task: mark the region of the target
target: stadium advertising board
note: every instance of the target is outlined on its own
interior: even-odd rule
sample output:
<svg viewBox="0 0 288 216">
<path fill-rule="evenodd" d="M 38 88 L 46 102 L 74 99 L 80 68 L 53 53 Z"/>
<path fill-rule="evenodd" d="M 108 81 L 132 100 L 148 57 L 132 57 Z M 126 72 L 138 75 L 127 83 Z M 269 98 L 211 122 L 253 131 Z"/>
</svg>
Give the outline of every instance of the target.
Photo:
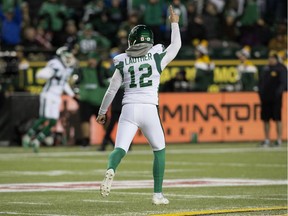
<svg viewBox="0 0 288 216">
<path fill-rule="evenodd" d="M 260 107 L 258 93 L 250 92 L 252 93 L 161 93 L 159 100 L 159 113 L 163 126 L 167 143 L 192 142 L 213 142 L 246 141 L 258 141 L 263 140 L 264 135 L 262 122 L 260 118 Z M 284 95 L 282 114 L 283 124 L 283 139 L 287 141 L 287 92 Z M 104 131 L 101 126 L 94 122 L 93 143 L 100 143 L 102 139 Z M 138 131 L 133 143 L 147 143 L 145 137 Z M 275 124 L 271 123 L 271 135 L 273 139 L 277 138 Z M 115 129 L 112 136 L 115 137 Z"/>
<path fill-rule="evenodd" d="M 237 83 L 238 75 L 236 66 L 241 62 L 237 60 L 215 60 L 214 62 L 216 66 L 214 70 L 214 85 L 208 90 L 211 92 L 218 92 L 221 86 L 229 84 L 233 85 Z M 19 87 L 24 90 L 37 94 L 40 93 L 44 82 L 43 80 L 37 80 L 35 76 L 39 69 L 45 66 L 45 62 L 31 62 L 28 70 L 23 71 L 19 70 Z M 190 81 L 194 81 L 196 76 L 196 70 L 194 66 L 195 61 L 191 60 L 180 60 L 178 61 L 172 61 L 164 70 L 161 75 L 160 83 L 161 85 L 168 81 L 176 75 L 180 70 L 184 70 L 186 73 L 186 78 Z M 268 62 L 265 60 L 253 60 L 252 63 L 256 65 L 261 73 L 261 68 Z M 86 62 L 81 62 L 80 67 L 86 66 Z"/>
</svg>

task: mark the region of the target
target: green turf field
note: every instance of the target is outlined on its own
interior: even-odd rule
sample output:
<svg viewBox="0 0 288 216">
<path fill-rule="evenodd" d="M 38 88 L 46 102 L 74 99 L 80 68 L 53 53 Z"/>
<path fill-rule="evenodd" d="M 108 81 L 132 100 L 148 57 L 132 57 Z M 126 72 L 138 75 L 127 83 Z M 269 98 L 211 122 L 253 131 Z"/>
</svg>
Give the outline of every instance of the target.
<svg viewBox="0 0 288 216">
<path fill-rule="evenodd" d="M 171 203 L 166 206 L 155 206 L 151 205 L 152 191 L 152 153 L 148 145 L 133 146 L 133 150 L 124 158 L 117 171 L 114 181 L 115 185 L 108 198 L 101 198 L 98 188 L 104 174 L 108 155 L 111 149 L 106 152 L 97 152 L 95 147 L 84 149 L 77 147 L 52 147 L 41 148 L 38 154 L 32 153 L 32 149 L 28 150 L 14 147 L 0 147 L 0 215 L 66 216 L 79 215 L 127 216 L 150 215 L 232 215 L 287 215 L 287 144 L 279 148 L 258 148 L 255 143 L 231 143 L 229 144 L 198 144 L 168 145 L 167 149 L 164 193 Z"/>
</svg>

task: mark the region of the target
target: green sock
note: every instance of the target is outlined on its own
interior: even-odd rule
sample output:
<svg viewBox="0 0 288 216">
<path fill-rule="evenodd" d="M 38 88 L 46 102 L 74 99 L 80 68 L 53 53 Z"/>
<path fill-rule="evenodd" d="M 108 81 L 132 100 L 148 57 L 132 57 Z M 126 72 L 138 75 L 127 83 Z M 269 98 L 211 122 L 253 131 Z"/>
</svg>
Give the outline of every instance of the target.
<svg viewBox="0 0 288 216">
<path fill-rule="evenodd" d="M 108 169 L 113 169 L 115 173 L 116 169 L 120 163 L 122 158 L 126 155 L 125 149 L 124 151 L 122 148 L 115 148 L 111 153 L 109 156 Z"/>
<path fill-rule="evenodd" d="M 162 187 L 164 174 L 165 166 L 165 148 L 159 151 L 154 151 L 154 159 L 153 168 L 154 186 L 154 193 L 161 193 L 162 191 Z"/>
<path fill-rule="evenodd" d="M 36 137 L 41 143 L 51 132 L 51 128 L 56 125 L 56 120 L 54 119 L 50 119 L 48 125 L 43 128 L 39 134 L 38 133 Z"/>
<path fill-rule="evenodd" d="M 38 131 L 40 126 L 42 126 L 42 125 L 47 119 L 45 117 L 41 117 L 35 121 L 32 126 L 28 131 L 27 133 L 30 137 L 35 135 L 37 131 Z"/>
</svg>

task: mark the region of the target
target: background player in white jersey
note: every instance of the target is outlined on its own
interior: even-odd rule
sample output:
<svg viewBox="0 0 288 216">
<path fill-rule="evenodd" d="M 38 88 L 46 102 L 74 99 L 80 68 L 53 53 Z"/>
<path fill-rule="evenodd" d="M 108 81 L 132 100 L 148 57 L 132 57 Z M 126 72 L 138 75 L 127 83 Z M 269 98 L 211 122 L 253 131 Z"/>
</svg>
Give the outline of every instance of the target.
<svg viewBox="0 0 288 216">
<path fill-rule="evenodd" d="M 57 49 L 56 54 L 57 56 L 48 62 L 46 66 L 37 73 L 36 77 L 38 78 L 47 80 L 44 86 L 40 95 L 40 100 L 39 119 L 36 120 L 33 125 L 23 137 L 22 140 L 22 145 L 25 147 L 32 146 L 35 152 L 37 152 L 41 142 L 50 134 L 51 129 L 56 123 L 60 113 L 61 97 L 64 91 L 68 96 L 74 97 L 75 95 L 68 83 L 68 79 L 73 71 L 76 64 L 76 60 L 73 54 L 69 52 L 67 47 L 61 47 Z"/>
<path fill-rule="evenodd" d="M 144 25 L 139 25 L 133 28 L 130 33 L 128 39 L 129 48 L 124 53 L 119 55 L 114 58 L 114 64 L 116 68 L 109 87 L 103 99 L 97 119 L 98 123 L 104 124 L 106 120 L 106 112 L 121 84 L 124 84 L 124 97 L 122 102 L 123 106 L 118 126 L 115 147 L 109 157 L 108 168 L 100 188 L 101 195 L 105 197 L 109 195 L 116 168 L 129 149 L 129 145 L 139 127 L 147 139 L 154 152 L 153 174 L 154 180 L 154 192 L 152 202 L 154 205 L 167 204 L 170 202 L 162 195 L 162 188 L 165 166 L 165 143 L 164 134 L 158 113 L 158 88 L 162 71 L 176 56 L 181 46 L 181 39 L 178 22 L 180 17 L 174 13 L 172 6 L 170 6 L 171 38 L 171 43 L 166 50 L 161 44 L 153 45 L 153 34 L 151 30 Z"/>
</svg>

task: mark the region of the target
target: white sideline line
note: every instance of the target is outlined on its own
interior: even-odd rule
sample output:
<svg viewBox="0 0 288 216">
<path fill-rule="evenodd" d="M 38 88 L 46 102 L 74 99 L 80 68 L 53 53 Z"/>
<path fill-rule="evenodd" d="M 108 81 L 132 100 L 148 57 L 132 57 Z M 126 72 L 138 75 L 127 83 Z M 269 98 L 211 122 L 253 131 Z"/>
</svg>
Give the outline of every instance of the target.
<svg viewBox="0 0 288 216">
<path fill-rule="evenodd" d="M 183 179 L 165 180 L 163 186 L 167 188 L 192 187 L 211 187 L 234 186 L 252 186 L 275 185 L 287 185 L 287 180 L 278 180 L 256 179 L 219 179 L 205 178 L 203 179 Z M 98 182 L 67 182 L 45 183 L 34 183 L 12 184 L 0 184 L 0 192 L 21 192 L 44 191 L 64 191 L 87 190 L 99 190 L 101 182 Z M 113 181 L 113 189 L 125 189 L 148 188 L 153 188 L 153 180 L 130 180 L 125 181 Z"/>
<path fill-rule="evenodd" d="M 210 149 L 212 148 L 206 149 L 197 149 L 193 148 L 189 149 L 169 149 L 169 147 L 168 146 L 166 150 L 167 154 L 181 154 L 185 153 L 192 154 L 221 154 L 232 153 L 263 152 L 277 152 L 286 151 L 286 147 L 280 148 L 271 148 L 267 149 L 254 147 L 240 148 L 218 148 Z M 22 158 L 27 157 L 35 157 L 39 158 L 44 157 L 59 157 L 82 156 L 92 156 L 103 155 L 107 155 L 111 152 L 102 152 L 88 151 L 82 152 L 77 151 L 73 152 L 41 152 L 36 155 L 33 153 L 6 153 L 0 154 L 1 155 L 0 159 L 14 158 L 17 157 L 18 159 L 20 154 Z M 152 150 L 136 150 L 128 153 L 128 154 L 135 155 L 148 155 L 152 154 Z"/>
</svg>

